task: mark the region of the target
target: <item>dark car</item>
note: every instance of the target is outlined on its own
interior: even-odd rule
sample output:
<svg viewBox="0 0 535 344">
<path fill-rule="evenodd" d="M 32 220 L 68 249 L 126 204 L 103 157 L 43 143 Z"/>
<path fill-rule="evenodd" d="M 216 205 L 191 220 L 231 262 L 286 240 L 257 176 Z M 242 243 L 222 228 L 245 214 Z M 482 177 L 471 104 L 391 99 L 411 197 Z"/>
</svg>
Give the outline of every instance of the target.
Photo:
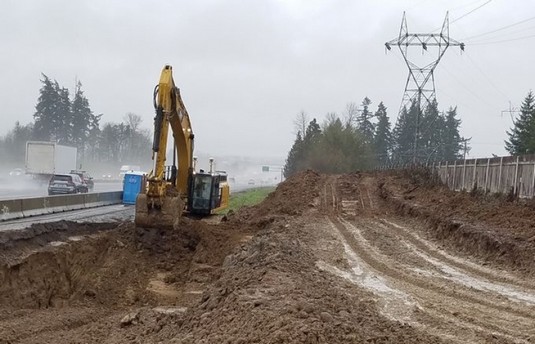
<svg viewBox="0 0 535 344">
<path fill-rule="evenodd" d="M 88 187 L 77 174 L 56 174 L 52 176 L 49 182 L 48 191 L 48 195 L 64 194 L 88 193 Z"/>
<path fill-rule="evenodd" d="M 80 170 L 71 170 L 70 174 L 75 174 L 79 176 L 82 180 L 88 187 L 89 190 L 93 190 L 94 186 L 94 182 L 92 177 L 86 171 Z"/>
</svg>

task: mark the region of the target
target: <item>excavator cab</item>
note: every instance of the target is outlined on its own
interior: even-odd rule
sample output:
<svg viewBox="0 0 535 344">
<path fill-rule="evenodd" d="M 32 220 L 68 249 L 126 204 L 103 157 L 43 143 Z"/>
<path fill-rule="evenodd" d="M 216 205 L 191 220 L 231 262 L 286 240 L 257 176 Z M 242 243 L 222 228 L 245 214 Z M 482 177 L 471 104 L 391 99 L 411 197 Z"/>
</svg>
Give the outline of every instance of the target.
<svg viewBox="0 0 535 344">
<path fill-rule="evenodd" d="M 191 182 L 190 193 L 188 196 L 188 213 L 196 215 L 207 215 L 212 214 L 227 207 L 228 205 L 228 199 L 229 189 L 227 181 L 227 175 L 222 172 L 211 173 L 197 172 L 192 175 Z"/>
</svg>

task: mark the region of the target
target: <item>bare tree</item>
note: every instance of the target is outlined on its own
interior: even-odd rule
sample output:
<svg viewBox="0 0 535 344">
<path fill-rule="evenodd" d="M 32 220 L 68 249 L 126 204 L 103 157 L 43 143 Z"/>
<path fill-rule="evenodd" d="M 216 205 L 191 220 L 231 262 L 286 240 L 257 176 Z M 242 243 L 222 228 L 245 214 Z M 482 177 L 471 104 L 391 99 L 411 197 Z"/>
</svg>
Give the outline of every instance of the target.
<svg viewBox="0 0 535 344">
<path fill-rule="evenodd" d="M 357 121 L 357 117 L 359 112 L 359 109 L 357 104 L 353 102 L 349 102 L 346 106 L 345 112 L 343 114 L 345 122 L 345 125 L 348 126 L 352 125 L 353 123 Z"/>
<path fill-rule="evenodd" d="M 324 122 L 322 124 L 322 128 L 323 130 L 330 125 L 331 125 L 337 121 L 339 121 L 339 119 L 338 115 L 334 112 L 330 112 L 326 114 Z"/>
<path fill-rule="evenodd" d="M 301 111 L 296 117 L 293 122 L 294 126 L 294 133 L 297 137 L 298 133 L 301 133 L 301 136 L 304 136 L 306 131 L 307 126 L 309 122 L 309 117 L 307 113 L 303 110 L 301 110 Z"/>
<path fill-rule="evenodd" d="M 128 112 L 123 118 L 124 123 L 129 126 L 133 133 L 134 132 L 138 132 L 139 127 L 142 121 L 142 117 L 134 113 Z"/>
</svg>

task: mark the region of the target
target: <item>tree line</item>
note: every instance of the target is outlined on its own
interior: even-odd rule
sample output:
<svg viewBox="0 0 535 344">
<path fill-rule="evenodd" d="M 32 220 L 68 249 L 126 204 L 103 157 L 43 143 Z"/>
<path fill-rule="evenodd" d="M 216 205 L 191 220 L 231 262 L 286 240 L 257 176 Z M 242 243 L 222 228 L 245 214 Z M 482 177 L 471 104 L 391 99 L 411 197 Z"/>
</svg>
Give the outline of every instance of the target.
<svg viewBox="0 0 535 344">
<path fill-rule="evenodd" d="M 298 171 L 308 168 L 327 173 L 341 173 L 395 164 L 417 163 L 437 161 L 451 161 L 461 158 L 464 152 L 469 149 L 467 141 L 459 133 L 461 122 L 458 118 L 456 107 L 451 107 L 445 112 L 439 111 L 437 101 L 433 102 L 421 110 L 414 103 L 408 108 L 403 108 L 398 117 L 394 127 L 392 128 L 384 103 L 380 101 L 374 113 L 371 108 L 372 101 L 366 96 L 361 104 L 349 103 L 342 114 L 328 113 L 321 126 L 314 117 L 310 122 L 306 112 L 301 112 L 294 123 L 296 128 L 296 138 L 288 154 L 284 168 L 284 175 L 288 177 Z"/>
<path fill-rule="evenodd" d="M 117 164 L 126 163 L 139 164 L 150 155 L 151 139 L 149 131 L 141 129 L 140 125 L 142 121 L 141 117 L 133 113 L 126 114 L 121 123 L 108 122 L 101 125 L 103 114 L 95 114 L 90 107 L 89 101 L 82 90 L 82 83 L 78 80 L 72 95 L 69 90 L 42 73 L 41 85 L 32 122 L 24 125 L 17 121 L 14 126 L 7 134 L 0 138 L 0 156 L 3 161 L 7 160 L 19 165 L 24 164 L 26 142 L 31 140 L 44 141 L 53 141 L 63 145 L 72 146 L 78 149 L 79 163 L 112 163 Z"/>
</svg>

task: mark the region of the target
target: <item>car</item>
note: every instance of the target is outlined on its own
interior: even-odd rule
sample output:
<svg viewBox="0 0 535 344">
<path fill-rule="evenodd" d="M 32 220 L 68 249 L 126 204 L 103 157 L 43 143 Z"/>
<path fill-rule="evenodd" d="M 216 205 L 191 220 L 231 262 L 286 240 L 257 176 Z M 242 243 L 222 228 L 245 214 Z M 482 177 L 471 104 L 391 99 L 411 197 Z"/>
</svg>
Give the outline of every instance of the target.
<svg viewBox="0 0 535 344">
<path fill-rule="evenodd" d="M 136 165 L 122 165 L 120 169 L 119 175 L 119 179 L 124 179 L 125 174 L 129 172 L 139 171 L 141 170 L 140 166 Z"/>
<path fill-rule="evenodd" d="M 12 177 L 24 176 L 24 172 L 22 168 L 15 168 L 9 172 L 9 176 Z"/>
<path fill-rule="evenodd" d="M 77 174 L 56 174 L 52 176 L 49 182 L 48 189 L 48 195 L 66 194 L 87 193 L 88 191 L 88 186 L 83 181 Z"/>
<path fill-rule="evenodd" d="M 75 174 L 79 176 L 85 184 L 87 184 L 89 190 L 93 190 L 94 188 L 94 184 L 93 177 L 90 176 L 86 171 L 80 170 L 71 170 L 70 174 Z"/>
</svg>

